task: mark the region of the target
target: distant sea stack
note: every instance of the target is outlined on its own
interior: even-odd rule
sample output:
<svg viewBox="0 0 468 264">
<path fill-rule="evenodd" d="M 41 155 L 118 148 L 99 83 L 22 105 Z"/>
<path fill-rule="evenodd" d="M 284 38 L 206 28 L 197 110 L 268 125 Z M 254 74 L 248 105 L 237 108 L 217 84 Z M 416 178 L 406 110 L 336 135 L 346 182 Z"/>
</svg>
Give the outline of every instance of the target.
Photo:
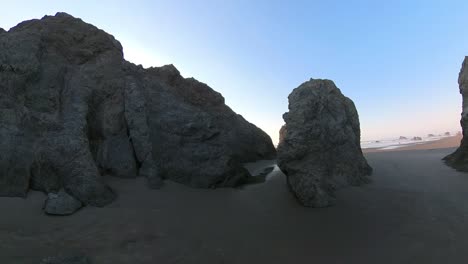
<svg viewBox="0 0 468 264">
<path fill-rule="evenodd" d="M 465 57 L 459 76 L 458 82 L 459 84 L 459 91 L 462 96 L 462 102 L 463 100 L 461 119 L 460 123 L 462 128 L 462 132 L 463 136 L 460 147 L 453 153 L 445 157 L 444 160 L 446 164 L 458 170 L 463 171 L 468 171 L 468 57 Z M 447 131 L 444 135 L 451 135 Z"/>
<path fill-rule="evenodd" d="M 338 188 L 350 185 L 360 185 L 369 182 L 372 170 L 363 155 L 360 145 L 360 127 L 358 115 L 354 103 L 349 98 L 345 97 L 332 81 L 327 80 L 312 79 L 302 84 L 289 95 L 289 111 L 283 115 L 285 126 L 282 130 L 283 138 L 278 145 L 278 166 L 287 176 L 287 181 L 291 190 L 303 206 L 316 207 L 326 207 L 332 205 L 335 199 L 334 191 Z"/>
<path fill-rule="evenodd" d="M 251 175 L 240 163 L 275 158 L 276 151 L 268 135 L 226 106 L 223 96 L 206 85 L 192 78 L 184 79 L 173 65 L 144 69 L 124 60 L 122 46 L 113 36 L 68 14 L 58 12 L 56 15 L 23 22 L 6 32 L 0 29 L 0 123 L 0 196 L 25 196 L 29 188 L 55 194 L 54 199 L 66 198 L 65 192 L 85 205 L 103 206 L 114 200 L 115 195 L 103 180 L 102 175 L 110 175 L 123 178 L 146 177 L 151 188 L 159 188 L 165 178 L 198 188 L 229 187 L 241 184 Z"/>
</svg>

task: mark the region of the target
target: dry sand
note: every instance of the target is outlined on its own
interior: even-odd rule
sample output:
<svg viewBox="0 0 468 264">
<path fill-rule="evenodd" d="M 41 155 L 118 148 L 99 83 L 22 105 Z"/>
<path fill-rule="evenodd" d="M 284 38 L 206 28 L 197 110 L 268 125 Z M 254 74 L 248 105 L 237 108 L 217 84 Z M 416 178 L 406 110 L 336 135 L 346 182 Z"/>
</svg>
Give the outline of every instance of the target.
<svg viewBox="0 0 468 264">
<path fill-rule="evenodd" d="M 447 138 L 443 138 L 439 140 L 412 145 L 399 148 L 391 149 L 383 150 L 385 149 L 373 148 L 363 149 L 363 153 L 380 152 L 398 151 L 415 150 L 425 150 L 432 149 L 447 148 L 451 148 L 458 147 L 460 144 L 462 138 L 461 134 L 456 136 L 448 137 Z"/>
<path fill-rule="evenodd" d="M 162 190 L 148 190 L 143 179 L 131 180 L 108 178 L 108 182 L 119 194 L 118 201 L 105 208 L 84 208 L 71 217 L 53 217 L 42 214 L 41 207 L 45 195 L 32 191 L 27 199 L 15 198 L 0 198 L 0 264 L 37 263 L 44 257 L 60 254 L 88 254 L 95 263 L 329 263 L 356 263 L 360 264 L 403 263 L 468 263 L 468 174 L 458 172 L 444 165 L 440 159 L 455 149 L 426 150 L 373 153 L 365 154 L 374 170 L 374 183 L 361 187 L 351 187 L 339 191 L 336 206 L 323 209 L 313 209 L 300 206 L 287 188 L 284 175 L 278 169 L 272 172 L 265 183 L 250 186 L 240 189 L 220 189 L 212 190 L 192 189 L 169 181 Z M 263 162 L 261 166 L 267 166 L 273 162 Z"/>
</svg>

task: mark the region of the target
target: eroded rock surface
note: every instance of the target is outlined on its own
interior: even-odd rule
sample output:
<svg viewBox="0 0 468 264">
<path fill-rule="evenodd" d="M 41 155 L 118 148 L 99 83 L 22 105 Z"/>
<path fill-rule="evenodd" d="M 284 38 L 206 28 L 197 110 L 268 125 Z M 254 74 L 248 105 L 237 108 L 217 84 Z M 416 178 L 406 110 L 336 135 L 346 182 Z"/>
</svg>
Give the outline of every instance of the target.
<svg viewBox="0 0 468 264">
<path fill-rule="evenodd" d="M 279 143 L 281 143 L 284 139 L 286 135 L 286 125 L 284 125 L 280 128 L 279 135 Z"/>
<path fill-rule="evenodd" d="M 459 84 L 459 91 L 462 96 L 462 111 L 460 123 L 461 124 L 463 137 L 459 148 L 453 153 L 449 155 L 444 158 L 446 164 L 460 171 L 468 171 L 468 57 L 465 57 L 461 70 L 460 70 L 458 82 Z M 450 132 L 446 132 L 445 135 L 450 135 Z"/>
<path fill-rule="evenodd" d="M 103 206 L 114 200 L 115 194 L 105 183 L 102 176 L 107 175 L 129 178 L 145 175 L 151 188 L 160 188 L 164 178 L 201 188 L 235 186 L 250 176 L 240 163 L 275 157 L 275 150 L 270 139 L 264 132 L 235 113 L 225 104 L 223 96 L 197 80 L 183 78 L 173 65 L 147 69 L 124 61 L 122 47 L 114 37 L 95 27 L 65 13 L 58 14 L 40 19 L 23 22 L 6 32 L 0 31 L 0 196 L 25 196 L 29 188 L 51 193 L 63 189 L 84 204 Z"/>
<path fill-rule="evenodd" d="M 353 102 L 342 94 L 332 81 L 326 80 L 311 79 L 298 87 L 289 96 L 289 112 L 284 114 L 285 126 L 282 130 L 283 138 L 278 145 L 278 166 L 286 175 L 291 190 L 303 205 L 313 207 L 324 207 L 332 205 L 335 199 L 334 191 L 337 188 L 349 185 L 358 185 L 369 182 L 369 176 L 372 170 L 363 156 L 360 146 L 360 128 L 358 114 Z"/>
<path fill-rule="evenodd" d="M 44 210 L 46 214 L 55 215 L 71 215 L 82 207 L 82 203 L 72 196 L 67 193 L 63 190 L 61 190 L 57 193 L 49 193 L 44 205 Z"/>
</svg>

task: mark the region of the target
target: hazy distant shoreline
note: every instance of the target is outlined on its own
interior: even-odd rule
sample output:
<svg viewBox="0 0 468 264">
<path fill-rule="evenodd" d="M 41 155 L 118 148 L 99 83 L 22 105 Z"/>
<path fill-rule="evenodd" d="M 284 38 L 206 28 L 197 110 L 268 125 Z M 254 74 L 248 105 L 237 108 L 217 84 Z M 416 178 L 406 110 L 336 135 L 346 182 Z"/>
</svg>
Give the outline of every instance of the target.
<svg viewBox="0 0 468 264">
<path fill-rule="evenodd" d="M 379 152 L 397 151 L 414 150 L 421 150 L 434 149 L 447 148 L 458 147 L 462 138 L 461 134 L 453 136 L 443 137 L 435 140 L 429 141 L 415 141 L 400 145 L 390 145 L 385 147 L 365 148 L 362 149 L 364 153 Z"/>
</svg>

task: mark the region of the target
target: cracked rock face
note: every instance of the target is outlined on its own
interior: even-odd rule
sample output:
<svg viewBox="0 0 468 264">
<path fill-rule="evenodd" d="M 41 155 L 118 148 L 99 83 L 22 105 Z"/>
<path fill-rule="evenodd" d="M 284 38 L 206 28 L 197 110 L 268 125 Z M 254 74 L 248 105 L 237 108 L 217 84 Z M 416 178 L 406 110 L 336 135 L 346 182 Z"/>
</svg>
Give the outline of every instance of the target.
<svg viewBox="0 0 468 264">
<path fill-rule="evenodd" d="M 193 79 L 184 79 L 173 65 L 147 69 L 125 62 L 121 45 L 114 37 L 95 27 L 65 13 L 58 14 L 40 19 L 22 22 L 7 32 L 0 30 L 0 196 L 24 196 L 30 188 L 50 193 L 63 189 L 85 205 L 104 206 L 115 199 L 115 194 L 104 182 L 102 175 L 130 178 L 144 175 L 153 189 L 161 187 L 163 179 L 170 179 L 196 188 L 237 186 L 250 176 L 240 163 L 275 157 L 275 150 L 270 139 L 264 132 L 235 113 L 224 102 L 224 98 L 205 84 Z"/>
<path fill-rule="evenodd" d="M 459 75 L 458 84 L 459 82 L 459 91 L 462 96 L 462 110 L 460 124 L 461 124 L 463 137 L 459 148 L 453 153 L 445 157 L 444 160 L 446 164 L 460 171 L 468 172 L 468 57 L 465 57 Z M 451 135 L 448 131 L 445 135 Z"/>
<path fill-rule="evenodd" d="M 316 207 L 326 207 L 332 205 L 335 199 L 334 191 L 338 188 L 350 185 L 358 185 L 369 182 L 369 176 L 372 172 L 372 168 L 368 164 L 363 155 L 360 146 L 360 128 L 358 114 L 353 102 L 342 94 L 332 81 L 326 80 L 311 79 L 298 87 L 289 96 L 289 112 L 284 114 L 285 126 L 280 130 L 281 138 L 278 147 L 278 166 L 286 175 L 291 190 L 303 206 Z"/>
</svg>

